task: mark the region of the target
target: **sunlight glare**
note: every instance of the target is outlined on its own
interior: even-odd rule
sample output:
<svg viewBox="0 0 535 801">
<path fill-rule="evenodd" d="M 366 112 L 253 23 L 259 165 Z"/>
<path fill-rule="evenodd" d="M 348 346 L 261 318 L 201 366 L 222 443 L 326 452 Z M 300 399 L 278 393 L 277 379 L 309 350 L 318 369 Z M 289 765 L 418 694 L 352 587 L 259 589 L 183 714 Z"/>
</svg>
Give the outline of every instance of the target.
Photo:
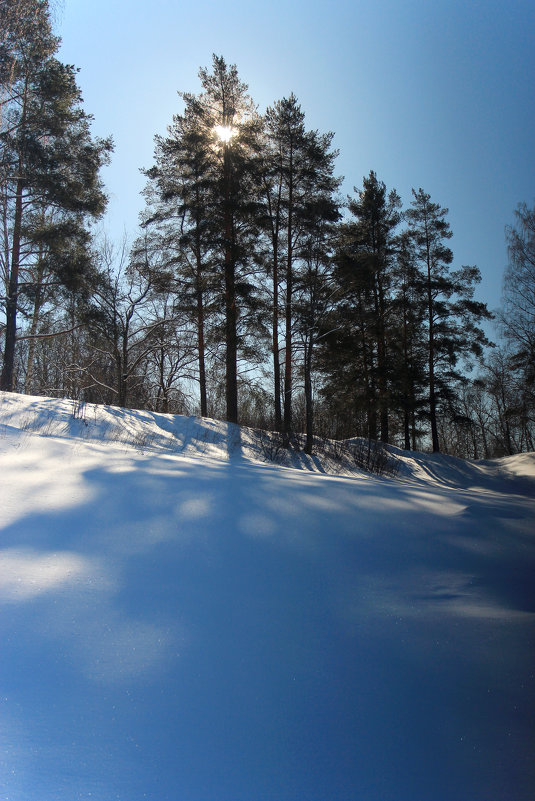
<svg viewBox="0 0 535 801">
<path fill-rule="evenodd" d="M 236 129 L 230 126 L 225 126 L 217 125 L 215 127 L 215 131 L 221 141 L 225 143 L 228 143 L 232 137 L 236 135 L 237 131 Z"/>
</svg>

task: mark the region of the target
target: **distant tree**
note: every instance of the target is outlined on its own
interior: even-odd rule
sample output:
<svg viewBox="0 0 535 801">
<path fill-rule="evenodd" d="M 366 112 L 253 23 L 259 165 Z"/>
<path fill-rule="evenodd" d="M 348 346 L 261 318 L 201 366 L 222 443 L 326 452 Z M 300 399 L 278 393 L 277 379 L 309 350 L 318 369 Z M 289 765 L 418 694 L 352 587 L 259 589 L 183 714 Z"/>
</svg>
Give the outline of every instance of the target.
<svg viewBox="0 0 535 801">
<path fill-rule="evenodd" d="M 88 232 L 82 233 L 77 222 L 72 223 L 67 216 L 53 209 L 43 212 L 41 225 L 35 216 L 32 221 L 36 244 L 35 249 L 26 251 L 23 268 L 20 272 L 18 309 L 20 317 L 26 324 L 17 335 L 17 343 L 26 343 L 24 391 L 30 393 L 34 390 L 34 370 L 36 354 L 43 340 L 69 332 L 81 326 L 80 314 L 70 314 L 68 323 L 66 317 L 59 313 L 63 306 L 70 308 L 73 301 L 78 300 L 78 306 L 83 305 L 91 290 L 92 258 L 89 246 L 90 237 Z M 72 276 L 67 280 L 63 279 L 61 273 Z"/>
<path fill-rule="evenodd" d="M 454 272 L 449 270 L 454 256 L 446 243 L 453 235 L 446 217 L 448 210 L 431 201 L 430 195 L 420 188 L 417 193 L 413 188 L 412 207 L 406 213 L 409 224 L 409 230 L 414 243 L 416 258 L 420 268 L 421 284 L 423 290 L 421 301 L 427 317 L 427 330 L 426 334 L 428 401 L 432 446 L 434 453 L 440 450 L 437 416 L 438 405 L 440 400 L 452 403 L 452 383 L 460 377 L 456 366 L 460 359 L 471 356 L 480 357 L 488 341 L 478 323 L 483 319 L 490 319 L 491 315 L 484 304 L 473 300 L 474 286 L 481 280 L 480 273 L 477 267 L 462 267 Z"/>
<path fill-rule="evenodd" d="M 139 269 L 136 264 L 128 261 L 128 254 L 125 240 L 117 251 L 106 238 L 100 247 L 98 255 L 99 271 L 92 298 L 92 308 L 88 318 L 92 336 L 91 343 L 92 351 L 104 358 L 112 365 L 115 382 L 106 389 L 113 391 L 115 405 L 126 407 L 132 387 L 146 379 L 145 365 L 148 356 L 160 347 L 158 335 L 164 327 L 169 326 L 169 320 L 151 316 L 153 292 L 153 272 L 149 269 Z M 102 383 L 97 374 L 88 370 L 94 382 Z"/>
<path fill-rule="evenodd" d="M 186 413 L 191 406 L 189 398 L 184 389 L 185 382 L 189 383 L 194 377 L 197 352 L 194 341 L 195 337 L 183 313 L 177 310 L 172 293 L 157 292 L 153 297 L 147 319 L 158 320 L 159 324 L 153 327 L 151 347 L 147 354 L 147 383 L 150 395 L 150 408 L 166 413 Z"/>
<path fill-rule="evenodd" d="M 98 173 L 111 149 L 111 141 L 92 139 L 90 131 L 90 118 L 82 109 L 75 68 L 61 63 L 55 57 L 60 42 L 51 32 L 47 1 L 41 0 L 4 0 L 0 24 L 1 41 L 0 48 L 0 180 L 2 227 L 1 267 L 5 286 L 5 339 L 0 387 L 5 390 L 13 390 L 17 318 L 21 299 L 28 284 L 25 271 L 30 270 L 54 275 L 58 283 L 71 289 L 80 284 L 89 265 L 87 217 L 95 218 L 103 213 L 106 203 Z"/>
<path fill-rule="evenodd" d="M 518 387 L 512 376 L 509 354 L 502 348 L 498 348 L 486 361 L 484 375 L 485 392 L 490 402 L 492 418 L 491 434 L 492 438 L 492 453 L 496 456 L 511 455 L 521 450 L 518 439 L 515 435 L 518 430 L 518 398 L 517 393 Z"/>
<path fill-rule="evenodd" d="M 516 223 L 506 228 L 509 262 L 504 274 L 503 289 L 503 303 L 499 318 L 503 333 L 512 350 L 511 363 L 512 368 L 522 374 L 524 403 L 529 408 L 532 416 L 535 412 L 535 209 L 521 203 L 515 211 Z"/>
</svg>

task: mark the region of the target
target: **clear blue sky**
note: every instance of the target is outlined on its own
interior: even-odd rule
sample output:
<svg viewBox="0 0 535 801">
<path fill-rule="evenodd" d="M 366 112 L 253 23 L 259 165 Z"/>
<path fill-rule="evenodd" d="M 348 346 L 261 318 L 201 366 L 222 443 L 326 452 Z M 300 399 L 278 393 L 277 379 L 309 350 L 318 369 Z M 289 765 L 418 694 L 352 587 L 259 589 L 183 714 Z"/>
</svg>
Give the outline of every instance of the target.
<svg viewBox="0 0 535 801">
<path fill-rule="evenodd" d="M 176 91 L 199 92 L 198 67 L 210 65 L 214 51 L 236 65 L 260 111 L 293 91 L 300 101 L 309 128 L 335 132 L 335 146 L 339 149 L 338 174 L 344 176 L 344 194 L 351 192 L 373 168 L 389 188 L 395 187 L 408 206 L 412 187 L 422 187 L 437 202 L 450 209 L 455 265 L 478 264 L 484 279 L 477 295 L 493 309 L 499 304 L 506 254 L 504 230 L 520 200 L 532 204 L 535 198 L 535 12 L 534 0 L 331 0 L 249 2 L 150 0 L 64 0 L 56 28 L 63 41 L 60 58 L 81 68 L 79 78 L 87 111 L 95 116 L 94 133 L 114 136 L 116 150 L 104 176 L 111 201 L 105 224 L 113 238 L 120 238 L 123 228 L 133 238 L 143 203 L 139 193 L 145 182 L 138 169 L 151 166 L 154 134 L 164 133 L 174 113 L 182 108 Z"/>
</svg>

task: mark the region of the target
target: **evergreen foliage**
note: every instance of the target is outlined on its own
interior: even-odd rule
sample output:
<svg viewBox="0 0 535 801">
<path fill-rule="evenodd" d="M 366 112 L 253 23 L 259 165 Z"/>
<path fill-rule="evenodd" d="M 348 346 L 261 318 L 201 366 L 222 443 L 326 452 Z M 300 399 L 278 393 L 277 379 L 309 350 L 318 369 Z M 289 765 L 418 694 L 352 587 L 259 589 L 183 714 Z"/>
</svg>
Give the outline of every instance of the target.
<svg viewBox="0 0 535 801">
<path fill-rule="evenodd" d="M 503 295 L 503 310 L 500 316 L 501 325 L 506 339 L 512 349 L 512 361 L 514 368 L 522 374 L 524 384 L 529 393 L 529 402 L 532 408 L 535 404 L 535 208 L 530 208 L 523 202 L 515 211 L 516 225 L 506 227 L 506 232 L 509 260 L 504 276 Z"/>
<path fill-rule="evenodd" d="M 416 262 L 419 267 L 419 279 L 427 321 L 426 339 L 427 355 L 427 376 L 430 426 L 433 452 L 440 451 L 437 417 L 437 407 L 442 402 L 454 407 L 454 392 L 452 382 L 460 380 L 457 364 L 463 356 L 482 356 L 483 346 L 489 344 L 479 323 L 482 319 L 490 319 L 491 315 L 483 304 L 473 300 L 474 288 L 481 279 L 478 267 L 463 267 L 455 271 L 449 271 L 454 255 L 445 242 L 453 236 L 446 217 L 448 210 L 431 201 L 430 195 L 420 188 L 417 193 L 414 189 L 412 207 L 406 212 L 410 235 L 414 243 Z"/>
<path fill-rule="evenodd" d="M 299 282 L 303 301 L 304 276 L 308 274 L 309 302 L 316 303 L 312 298 L 316 295 L 319 264 L 326 259 L 320 254 L 325 238 L 325 226 L 337 220 L 339 215 L 336 193 L 341 180 L 333 176 L 337 152 L 332 150 L 332 133 L 320 135 L 317 131 L 306 131 L 305 117 L 293 93 L 268 109 L 265 118 L 265 138 L 267 155 L 265 159 L 263 179 L 272 281 L 272 351 L 274 383 L 275 422 L 277 429 L 284 431 L 284 438 L 287 443 L 293 430 L 292 412 L 296 323 L 294 295 Z M 305 395 L 307 399 L 307 420 L 311 414 L 311 398 L 309 383 L 312 360 L 312 328 L 308 327 L 304 342 L 305 354 Z M 284 375 L 280 374 L 280 339 L 284 342 Z M 303 303 L 301 302 L 300 336 L 303 340 Z M 279 318 L 284 326 L 279 332 Z M 281 409 L 281 383 L 283 388 Z M 279 296 L 283 301 L 279 307 Z"/>
<path fill-rule="evenodd" d="M 374 171 L 363 179 L 363 190 L 355 190 L 357 196 L 349 201 L 348 206 L 352 218 L 340 225 L 336 261 L 337 265 L 336 274 L 340 300 L 334 334 L 325 341 L 329 344 L 329 363 L 339 362 L 343 370 L 350 365 L 355 379 L 349 393 L 353 395 L 352 405 L 366 416 L 367 422 L 366 436 L 377 440 L 379 422 L 381 440 L 389 442 L 389 417 L 393 327 L 392 301 L 393 297 L 393 267 L 396 248 L 395 232 L 400 220 L 401 201 L 395 190 L 387 194 L 385 184 L 377 179 Z M 337 393 L 342 388 L 338 371 L 336 371 L 336 388 L 329 382 L 329 391 Z"/>
<path fill-rule="evenodd" d="M 5 311 L 5 336 L 1 388 L 9 390 L 14 386 L 15 348 L 17 337 L 17 313 L 26 299 L 34 301 L 33 314 L 38 317 L 40 308 L 57 287 L 80 289 L 90 268 L 89 237 L 86 220 L 99 217 L 105 211 L 106 199 L 98 173 L 111 151 L 111 141 L 91 138 L 90 118 L 83 110 L 74 66 L 61 64 L 55 57 L 60 41 L 52 34 L 47 3 L 40 0 L 6 0 L 2 9 L 0 63 L 1 116 L 0 121 L 0 182 L 3 241 L 0 250 L 1 265 L 6 288 Z"/>
<path fill-rule="evenodd" d="M 261 120 L 234 65 L 228 66 L 222 57 L 213 55 L 212 72 L 201 68 L 199 75 L 204 90 L 200 95 L 181 94 L 186 109 L 183 115 L 176 115 L 166 138 L 156 139 L 156 166 L 146 174 L 155 184 L 158 208 L 148 221 L 165 223 L 164 230 L 186 290 L 196 307 L 201 413 L 206 415 L 207 407 L 204 356 L 206 302 L 222 307 L 225 350 L 226 418 L 233 423 L 238 420 L 238 357 L 247 345 L 245 336 L 250 318 L 246 311 L 257 307 L 254 257 L 259 216 L 260 148 Z"/>
</svg>

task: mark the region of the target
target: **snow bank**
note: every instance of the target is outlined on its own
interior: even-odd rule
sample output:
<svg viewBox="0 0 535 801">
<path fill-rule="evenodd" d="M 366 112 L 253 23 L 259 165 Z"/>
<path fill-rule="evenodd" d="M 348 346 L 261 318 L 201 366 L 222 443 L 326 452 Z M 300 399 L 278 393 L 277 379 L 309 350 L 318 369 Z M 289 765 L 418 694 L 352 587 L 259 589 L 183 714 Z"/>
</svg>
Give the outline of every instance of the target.
<svg viewBox="0 0 535 801">
<path fill-rule="evenodd" d="M 467 463 L 447 457 L 393 452 L 401 467 L 400 479 L 328 475 L 320 461 L 299 462 L 300 470 L 265 464 L 255 433 L 213 421 L 99 407 L 77 408 L 72 402 L 3 394 L 0 398 L 0 798 L 18 801 L 268 801 L 531 801 L 535 785 L 533 637 L 535 611 L 534 454 L 490 462 Z"/>
</svg>

